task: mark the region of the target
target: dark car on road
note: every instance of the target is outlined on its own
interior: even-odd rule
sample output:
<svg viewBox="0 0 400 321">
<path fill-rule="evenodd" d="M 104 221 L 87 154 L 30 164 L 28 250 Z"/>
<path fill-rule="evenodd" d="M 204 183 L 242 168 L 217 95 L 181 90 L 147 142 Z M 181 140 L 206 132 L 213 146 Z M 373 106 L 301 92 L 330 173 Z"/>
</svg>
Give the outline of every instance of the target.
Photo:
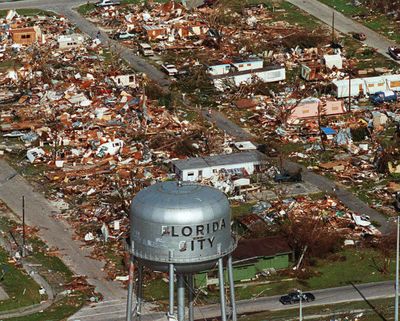
<svg viewBox="0 0 400 321">
<path fill-rule="evenodd" d="M 310 292 L 302 293 L 298 291 L 296 292 L 292 292 L 287 295 L 281 296 L 280 300 L 279 301 L 284 305 L 298 303 L 302 300 L 302 302 L 310 302 L 315 300 L 315 296 L 311 293 Z"/>
<path fill-rule="evenodd" d="M 396 60 L 400 60 L 400 48 L 396 47 L 389 47 L 388 50 L 389 55 L 394 59 Z"/>
<path fill-rule="evenodd" d="M 353 38 L 359 40 L 359 41 L 363 41 L 366 40 L 367 37 L 366 36 L 364 33 L 354 33 L 353 36 Z"/>
<path fill-rule="evenodd" d="M 298 172 L 291 173 L 287 171 L 282 171 L 282 172 L 276 175 L 275 174 L 274 181 L 278 183 L 301 182 L 302 180 L 302 176 L 301 171 L 296 171 Z"/>
</svg>

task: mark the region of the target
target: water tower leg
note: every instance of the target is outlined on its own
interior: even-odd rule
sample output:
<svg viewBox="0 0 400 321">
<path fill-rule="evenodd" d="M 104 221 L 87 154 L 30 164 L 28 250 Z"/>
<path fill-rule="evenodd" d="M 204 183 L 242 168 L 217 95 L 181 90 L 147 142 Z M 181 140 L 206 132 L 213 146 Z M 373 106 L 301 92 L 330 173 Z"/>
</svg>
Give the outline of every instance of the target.
<svg viewBox="0 0 400 321">
<path fill-rule="evenodd" d="M 134 265 L 133 258 L 131 258 L 129 268 L 129 278 L 128 293 L 126 319 L 128 321 L 132 321 L 132 311 L 133 299 L 134 279 Z"/>
<path fill-rule="evenodd" d="M 184 276 L 183 274 L 179 274 L 177 275 L 178 287 L 177 291 L 178 301 L 178 321 L 184 321 L 185 317 L 185 293 Z"/>
<path fill-rule="evenodd" d="M 168 317 L 173 317 L 174 315 L 174 266 L 171 262 L 171 264 L 169 264 L 169 313 Z"/>
<path fill-rule="evenodd" d="M 218 262 L 219 279 L 220 295 L 221 315 L 221 320 L 223 321 L 227 321 L 226 314 L 226 306 L 225 293 L 224 280 L 224 276 L 223 259 L 219 257 Z"/>
<path fill-rule="evenodd" d="M 231 311 L 232 315 L 232 321 L 237 321 L 237 314 L 235 298 L 235 290 L 234 283 L 233 272 L 232 257 L 230 254 L 228 257 L 228 273 L 230 292 Z"/>
<path fill-rule="evenodd" d="M 188 283 L 189 301 L 189 321 L 194 321 L 194 285 L 193 274 L 189 274 L 188 277 Z"/>
<path fill-rule="evenodd" d="M 137 297 L 136 314 L 139 318 L 140 320 L 142 303 L 143 289 L 143 265 L 139 263 L 138 267 L 138 271 L 137 290 L 136 288 L 137 294 L 136 292 Z"/>
</svg>

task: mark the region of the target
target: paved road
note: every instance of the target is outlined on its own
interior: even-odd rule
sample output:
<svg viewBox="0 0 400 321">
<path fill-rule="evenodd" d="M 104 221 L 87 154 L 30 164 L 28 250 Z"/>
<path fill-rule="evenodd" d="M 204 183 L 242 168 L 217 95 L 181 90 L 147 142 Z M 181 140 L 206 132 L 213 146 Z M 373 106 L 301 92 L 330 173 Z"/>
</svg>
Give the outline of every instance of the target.
<svg viewBox="0 0 400 321">
<path fill-rule="evenodd" d="M 368 38 L 363 42 L 370 47 L 375 48 L 383 55 L 390 58 L 387 52 L 388 46 L 395 46 L 396 44 L 378 33 L 347 17 L 330 7 L 316 0 L 286 0 L 289 2 L 312 15 L 328 25 L 332 25 L 332 12 L 335 12 L 335 29 L 343 33 L 356 32 L 363 32 Z"/>
<path fill-rule="evenodd" d="M 51 247 L 57 247 L 60 251 L 60 256 L 64 263 L 68 266 L 77 274 L 87 276 L 90 283 L 96 286 L 96 288 L 106 299 L 124 298 L 125 292 L 118 283 L 105 280 L 106 276 L 102 269 L 104 264 L 102 262 L 89 258 L 90 253 L 90 249 L 83 247 L 80 242 L 72 240 L 73 232 L 70 226 L 62 221 L 55 218 L 54 215 L 59 213 L 59 210 L 55 207 L 42 195 L 34 191 L 31 185 L 10 166 L 4 160 L 0 160 L 0 198 L 7 204 L 10 209 L 20 217 L 22 216 L 21 205 L 22 196 L 25 196 L 26 210 L 26 220 L 29 225 L 40 227 L 39 235 Z"/>
<path fill-rule="evenodd" d="M 316 298 L 315 302 L 304 303 L 304 307 L 312 306 L 329 305 L 348 302 L 357 301 L 369 300 L 381 298 L 389 298 L 394 296 L 394 281 L 388 281 L 386 282 L 362 284 L 354 286 L 350 285 L 348 286 L 312 291 Z M 70 318 L 69 321 L 124 321 L 124 306 L 120 306 L 111 301 L 103 303 L 93 306 L 91 311 L 87 311 L 76 316 L 76 318 Z M 239 301 L 237 305 L 239 314 L 244 314 L 267 311 L 277 311 L 298 308 L 298 305 L 283 306 L 279 301 L 279 296 L 274 296 L 270 297 L 261 297 L 256 299 Z M 196 306 L 195 311 L 195 315 L 196 319 L 212 318 L 220 315 L 220 309 L 219 305 L 210 305 L 208 306 Z M 142 316 L 143 321 L 148 321 L 165 320 L 165 313 L 150 313 Z M 96 310 L 102 306 L 106 306 L 114 311 L 115 315 L 110 319 L 103 318 L 101 313 Z"/>
</svg>

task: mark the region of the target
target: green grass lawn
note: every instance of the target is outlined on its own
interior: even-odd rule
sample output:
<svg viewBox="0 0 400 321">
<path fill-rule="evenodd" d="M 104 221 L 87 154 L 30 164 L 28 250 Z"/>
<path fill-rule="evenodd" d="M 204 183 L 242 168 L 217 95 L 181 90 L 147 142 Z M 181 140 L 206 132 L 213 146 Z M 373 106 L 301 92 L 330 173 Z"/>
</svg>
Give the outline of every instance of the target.
<svg viewBox="0 0 400 321">
<path fill-rule="evenodd" d="M 56 293 L 58 293 L 64 290 L 64 284 L 68 283 L 72 280 L 73 274 L 59 257 L 49 254 L 45 243 L 36 237 L 30 237 L 26 242 L 32 246 L 33 252 L 28 256 L 29 262 L 38 266 L 38 271 L 42 277 L 44 277 Z M 0 301 L 0 311 L 5 311 L 38 303 L 46 297 L 40 297 L 38 290 L 39 286 L 22 271 L 16 268 L 11 265 L 10 270 L 5 276 L 4 280 L 0 284 L 6 291 L 10 297 L 10 300 Z M 47 309 L 42 312 L 19 318 L 13 318 L 8 320 L 17 321 L 21 321 L 64 320 L 81 308 L 87 299 L 87 295 L 81 292 L 75 292 L 70 295 L 65 297 L 61 297 Z M 0 212 L 0 230 L 6 232 L 19 224 L 14 221 L 6 218 Z M 0 251 L 0 264 L 8 260 L 5 252 Z M 20 293 L 26 289 L 24 294 Z M 12 277 L 7 278 L 8 274 Z"/>
<path fill-rule="evenodd" d="M 73 314 L 83 306 L 84 302 L 84 296 L 82 293 L 78 293 L 72 297 L 67 297 L 63 298 L 55 303 L 49 308 L 42 312 L 27 316 L 8 319 L 6 320 L 13 321 L 49 321 L 64 320 Z"/>
<path fill-rule="evenodd" d="M 258 285 L 253 282 L 247 284 L 243 283 L 236 287 L 236 296 L 237 300 L 242 300 L 265 296 L 269 296 L 283 294 L 295 289 L 312 290 L 349 285 L 351 283 L 357 284 L 362 283 L 376 282 L 394 279 L 395 263 L 393 259 L 390 266 L 390 273 L 385 275 L 378 272 L 377 265 L 381 264 L 381 259 L 376 251 L 372 249 L 346 249 L 328 259 L 322 260 L 318 260 L 313 269 L 316 275 L 306 280 L 291 279 L 287 276 L 274 276 L 268 279 L 259 278 L 259 281 L 272 281 L 271 283 Z M 147 284 L 144 291 L 146 299 L 152 301 L 156 300 L 165 303 L 168 297 L 168 287 L 166 283 L 160 279 L 158 279 Z M 201 302 L 208 303 L 217 303 L 219 299 L 219 293 L 216 288 L 214 291 L 208 290 L 208 295 L 200 295 Z"/>
<path fill-rule="evenodd" d="M 28 276 L 22 268 L 18 268 L 13 264 L 9 263 L 9 258 L 7 253 L 2 249 L 0 249 L 0 262 L 1 266 L 0 271 L 1 274 L 5 273 L 2 281 L 0 281 L 0 285 L 7 293 L 10 299 L 0 301 L 0 311 L 4 312 L 8 310 L 15 309 L 40 303 L 41 300 L 47 298 L 44 296 L 42 297 L 39 293 L 40 286 L 32 279 Z"/>
<path fill-rule="evenodd" d="M 250 202 L 248 203 L 243 203 L 236 205 L 231 206 L 232 216 L 233 219 L 237 218 L 241 216 L 249 214 L 251 211 L 252 206 L 256 203 L 254 202 Z"/>
<path fill-rule="evenodd" d="M 306 28 L 304 29 L 312 30 L 316 29 L 322 25 L 313 17 L 295 6 L 288 2 L 284 1 L 279 4 L 278 9 L 284 9 L 285 11 L 284 13 L 280 12 L 281 11 L 276 12 L 276 16 L 274 20 L 284 20 L 291 24 L 300 26 Z"/>
</svg>

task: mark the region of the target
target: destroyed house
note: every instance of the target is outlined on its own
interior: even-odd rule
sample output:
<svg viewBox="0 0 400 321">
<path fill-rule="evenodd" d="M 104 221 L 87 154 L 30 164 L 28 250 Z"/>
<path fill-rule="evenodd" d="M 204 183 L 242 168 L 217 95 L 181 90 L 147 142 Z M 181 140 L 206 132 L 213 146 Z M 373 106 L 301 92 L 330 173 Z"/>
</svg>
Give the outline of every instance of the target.
<svg viewBox="0 0 400 321">
<path fill-rule="evenodd" d="M 252 239 L 243 239 L 239 240 L 238 245 L 232 254 L 233 264 L 233 277 L 235 282 L 251 281 L 257 278 L 259 274 L 267 273 L 271 271 L 285 269 L 289 268 L 291 259 L 293 258 L 293 251 L 285 238 L 278 236 Z M 198 273 L 195 277 L 196 286 L 201 287 L 214 284 L 215 272 L 207 271 Z"/>
<path fill-rule="evenodd" d="M 10 32 L 13 42 L 17 44 L 24 45 L 30 45 L 36 43 L 41 43 L 43 42 L 41 30 L 38 26 L 34 26 L 34 27 L 21 28 L 15 29 L 11 29 Z"/>
<path fill-rule="evenodd" d="M 163 39 L 167 38 L 169 33 L 170 33 L 170 27 L 165 25 L 144 25 L 143 27 L 145 34 L 146 37 L 148 41 L 153 41 L 157 39 Z"/>
<path fill-rule="evenodd" d="M 139 85 L 138 84 L 136 80 L 136 75 L 134 74 L 126 74 L 128 75 L 124 75 L 112 76 L 111 78 L 115 83 L 118 87 L 130 87 L 135 88 Z"/>
<path fill-rule="evenodd" d="M 78 47 L 82 45 L 84 41 L 84 37 L 82 35 L 76 34 L 73 34 L 69 35 L 62 35 L 58 37 L 57 41 L 60 49 L 66 49 Z"/>
<path fill-rule="evenodd" d="M 175 35 L 177 35 L 182 38 L 186 38 L 196 36 L 201 36 L 206 34 L 209 28 L 203 23 L 202 22 L 194 21 L 181 21 L 178 25 L 178 23 L 173 25 L 174 36 Z"/>
<path fill-rule="evenodd" d="M 301 65 L 301 77 L 305 80 L 309 81 L 316 80 L 323 80 L 326 76 L 324 75 L 327 70 L 335 68 L 341 70 L 343 67 L 343 58 L 339 53 L 334 55 L 324 55 L 322 59 L 304 62 Z"/>
<path fill-rule="evenodd" d="M 367 95 L 371 95 L 376 93 L 380 91 L 388 91 L 386 90 L 400 91 L 400 74 L 394 74 L 392 75 L 384 75 L 375 77 L 357 78 L 353 79 L 335 80 L 332 82 L 334 90 L 336 97 L 340 98 L 349 97 L 349 93 L 352 96 Z"/>
<path fill-rule="evenodd" d="M 230 63 L 226 63 L 208 66 L 208 70 L 215 87 L 222 92 L 226 87 L 233 86 L 239 86 L 245 83 L 249 84 L 258 80 L 265 82 L 272 82 L 281 81 L 286 79 L 286 72 L 284 67 L 275 65 L 264 67 L 264 63 L 263 60 L 257 59 L 258 60 L 239 61 Z"/>
<path fill-rule="evenodd" d="M 246 174 L 250 175 L 259 170 L 262 165 L 265 164 L 266 156 L 258 151 L 253 150 L 253 151 L 203 157 L 188 158 L 184 160 L 177 160 L 172 162 L 173 170 L 176 175 L 183 181 L 198 181 L 204 179 L 208 179 L 218 174 L 223 171 L 229 174 Z"/>
</svg>

